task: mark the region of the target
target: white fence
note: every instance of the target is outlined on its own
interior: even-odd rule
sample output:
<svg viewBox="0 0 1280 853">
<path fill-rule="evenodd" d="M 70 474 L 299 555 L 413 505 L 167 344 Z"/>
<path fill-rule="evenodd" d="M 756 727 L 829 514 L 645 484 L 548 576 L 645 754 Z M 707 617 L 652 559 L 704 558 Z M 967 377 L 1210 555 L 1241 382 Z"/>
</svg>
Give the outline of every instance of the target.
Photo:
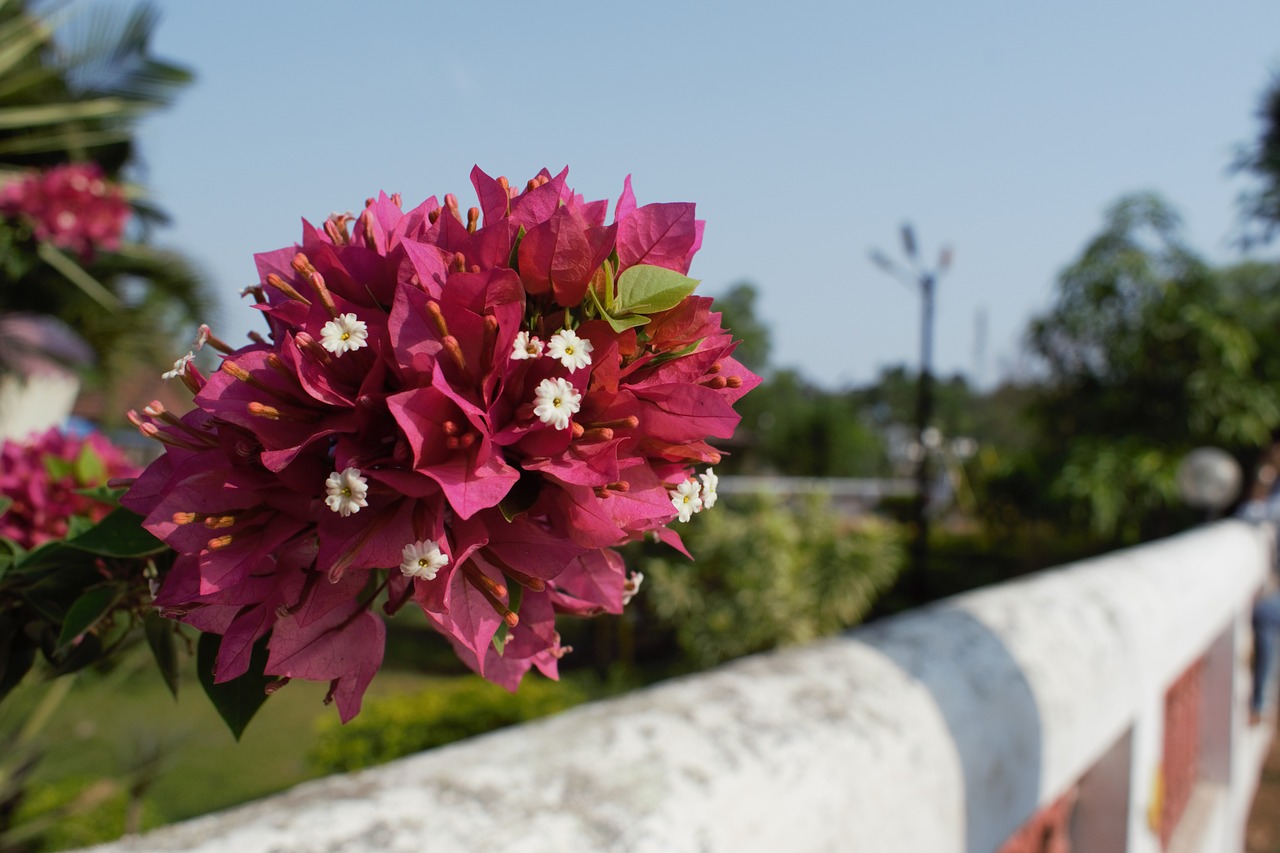
<svg viewBox="0 0 1280 853">
<path fill-rule="evenodd" d="M 312 782 L 269 799 L 101 848 L 113 850 L 286 851 L 734 851 L 995 851 L 1045 806 L 1057 802 L 1075 851 L 1238 851 L 1269 731 L 1246 724 L 1250 605 L 1271 563 L 1267 534 L 1240 522 L 1223 522 L 1191 533 L 951 599 L 810 647 L 763 655 L 366 771 Z M 1188 671 L 1198 686 L 1194 696 L 1194 786 L 1167 848 L 1159 840 L 1170 775 L 1165 727 L 1171 684 L 1188 682 Z"/>
</svg>

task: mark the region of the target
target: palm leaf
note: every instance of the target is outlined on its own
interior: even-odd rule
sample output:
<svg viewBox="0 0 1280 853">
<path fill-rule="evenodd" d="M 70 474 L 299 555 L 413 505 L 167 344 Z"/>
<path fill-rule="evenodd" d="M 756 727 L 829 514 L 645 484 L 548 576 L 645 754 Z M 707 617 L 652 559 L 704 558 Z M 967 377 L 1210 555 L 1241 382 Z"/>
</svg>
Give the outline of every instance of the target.
<svg viewBox="0 0 1280 853">
<path fill-rule="evenodd" d="M 180 89 L 192 81 L 193 75 L 187 68 L 149 56 L 149 45 L 160 16 L 154 6 L 142 3 L 122 15 L 117 7 L 95 6 L 85 14 L 73 17 L 57 31 L 55 39 L 60 64 L 65 70 L 68 84 L 73 92 L 87 96 L 112 96 L 150 107 L 168 106 Z"/>
<path fill-rule="evenodd" d="M 80 152 L 88 149 L 126 142 L 132 138 L 132 132 L 127 129 L 91 131 L 72 126 L 48 134 L 18 137 L 0 140 L 0 158 L 16 155 L 43 154 L 55 152 Z"/>
<path fill-rule="evenodd" d="M 18 107 L 0 108 L 0 130 L 11 130 L 60 124 L 87 119 L 112 120 L 130 117 L 140 111 L 141 106 L 123 99 L 110 97 L 75 102 Z"/>
</svg>

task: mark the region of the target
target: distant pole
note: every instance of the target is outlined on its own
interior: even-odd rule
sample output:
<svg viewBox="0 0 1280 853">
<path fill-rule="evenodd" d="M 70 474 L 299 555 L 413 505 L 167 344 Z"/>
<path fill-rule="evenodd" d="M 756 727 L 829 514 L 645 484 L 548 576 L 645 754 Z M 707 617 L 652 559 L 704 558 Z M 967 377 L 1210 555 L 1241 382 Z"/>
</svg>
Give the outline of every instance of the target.
<svg viewBox="0 0 1280 853">
<path fill-rule="evenodd" d="M 923 601 L 931 598 L 931 586 L 928 572 L 929 496 L 932 472 L 928 434 L 933 416 L 933 344 L 936 286 L 938 279 L 950 266 L 952 255 L 950 248 L 942 249 L 936 268 L 928 269 L 921 263 L 912 226 L 904 224 L 901 231 L 904 252 L 911 266 L 910 271 L 896 263 L 880 250 L 872 250 L 871 259 L 879 267 L 914 289 L 918 287 L 921 298 L 920 368 L 917 385 L 916 430 L 918 456 L 915 469 L 916 491 L 912 515 L 914 533 L 909 552 L 908 583 L 913 596 Z"/>
</svg>

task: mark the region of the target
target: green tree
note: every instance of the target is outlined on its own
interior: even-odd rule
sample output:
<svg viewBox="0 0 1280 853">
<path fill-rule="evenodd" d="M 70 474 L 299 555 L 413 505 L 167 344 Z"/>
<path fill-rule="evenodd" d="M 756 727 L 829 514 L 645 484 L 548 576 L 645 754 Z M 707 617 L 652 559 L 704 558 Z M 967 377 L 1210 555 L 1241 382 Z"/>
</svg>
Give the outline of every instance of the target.
<svg viewBox="0 0 1280 853">
<path fill-rule="evenodd" d="M 1280 422 L 1280 349 L 1270 343 L 1269 317 L 1275 317 L 1278 276 L 1261 266 L 1213 270 L 1182 243 L 1175 211 L 1155 195 L 1124 197 L 1109 210 L 1103 229 L 1059 278 L 1056 301 L 1050 311 L 1032 322 L 1027 339 L 1048 375 L 1033 409 L 1041 442 L 1037 452 L 1055 474 L 1050 488 L 1102 536 L 1125 541 L 1168 532 L 1186 519 L 1178 506 L 1172 475 L 1185 452 L 1200 444 L 1214 444 L 1244 454 L 1264 446 Z"/>
<path fill-rule="evenodd" d="M 1242 241 L 1247 245 L 1257 242 L 1269 242 L 1280 229 L 1280 74 L 1271 81 L 1260 100 L 1258 115 L 1261 125 L 1260 132 L 1254 142 L 1242 148 L 1234 164 L 1235 171 L 1247 173 L 1257 180 L 1259 186 L 1240 195 L 1240 211 L 1245 227 Z"/>
<path fill-rule="evenodd" d="M 883 442 L 871 426 L 864 411 L 852 395 L 824 390 L 806 380 L 793 369 L 775 371 L 768 380 L 736 404 L 743 420 L 738 435 L 723 468 L 726 473 L 763 474 L 820 477 L 844 477 L 875 476 L 885 473 Z"/>
<path fill-rule="evenodd" d="M 764 373 L 768 367 L 771 344 L 771 337 L 767 325 L 758 317 L 757 310 L 758 291 L 754 285 L 748 282 L 741 282 L 734 285 L 722 296 L 716 298 L 713 308 L 722 313 L 722 325 L 741 341 L 733 356 L 755 373 Z"/>
<path fill-rule="evenodd" d="M 0 221 L 0 313 L 27 312 L 56 316 L 76 329 L 99 356 L 95 380 L 108 384 L 141 362 L 160 365 L 172 359 L 173 338 L 189 336 L 210 305 L 199 273 L 182 255 L 153 247 L 147 240 L 149 226 L 165 220 L 162 212 L 147 200 L 141 186 L 127 182 L 138 157 L 135 135 L 139 116 L 166 105 L 193 78 L 188 70 L 150 55 L 149 43 L 158 17 L 152 6 L 53 5 L 53 18 L 36 14 L 27 0 L 0 0 L 0 183 L 14 180 L 34 169 L 72 162 L 96 163 L 110 180 L 123 183 L 135 215 L 136 232 L 115 251 L 97 251 L 92 258 L 77 258 L 35 238 L 21 220 Z"/>
</svg>

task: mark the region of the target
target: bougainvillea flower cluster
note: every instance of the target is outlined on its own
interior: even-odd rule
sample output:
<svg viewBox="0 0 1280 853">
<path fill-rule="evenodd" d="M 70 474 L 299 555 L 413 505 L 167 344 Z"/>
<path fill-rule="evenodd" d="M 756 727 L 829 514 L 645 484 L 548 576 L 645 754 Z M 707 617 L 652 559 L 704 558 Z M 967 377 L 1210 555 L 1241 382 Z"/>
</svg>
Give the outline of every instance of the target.
<svg viewBox="0 0 1280 853">
<path fill-rule="evenodd" d="M 21 218 L 29 224 L 36 239 L 49 242 L 83 257 L 90 257 L 95 249 L 116 250 L 131 212 L 121 188 L 106 179 L 100 167 L 95 164 L 78 163 L 61 165 L 26 175 L 5 185 L 0 192 L 0 214 Z"/>
<path fill-rule="evenodd" d="M 512 690 L 531 667 L 553 678 L 564 649 L 555 628 L 555 614 L 618 613 L 640 584 L 612 548 L 650 533 L 683 551 L 670 522 L 714 501 L 714 473 L 694 469 L 720 460 L 708 439 L 730 437 L 739 419 L 731 406 L 760 380 L 732 357 L 735 343 L 686 273 L 703 234 L 691 203 L 637 205 L 628 177 L 609 223 L 607 201 L 587 202 L 546 169 L 520 189 L 475 168 L 470 176 L 480 205 L 463 212 L 452 193 L 403 212 L 399 196 L 371 198 L 360 215 L 332 215 L 320 228 L 304 223 L 301 245 L 256 256 L 260 282 L 248 288 L 271 333 L 235 351 L 203 331 L 199 340 L 222 349 L 220 368 L 206 377 L 187 354 L 169 372 L 194 391 L 197 408 L 181 418 L 155 409 L 131 416 L 143 432 L 164 442 L 166 452 L 138 479 L 122 503 L 147 517 L 144 526 L 180 553 L 156 600 L 163 613 L 222 637 L 214 677 L 221 682 L 246 673 L 254 644 L 269 636 L 266 675 L 327 681 L 344 721 L 357 713 L 364 690 L 382 661 L 385 625 L 369 608 L 379 600 L 388 614 L 413 601 L 474 671 Z"/>
<path fill-rule="evenodd" d="M 0 516 L 0 534 L 28 550 L 66 535 L 73 515 L 99 522 L 113 507 L 78 491 L 106 485 L 109 479 L 133 476 L 138 469 L 114 446 L 98 433 L 79 438 L 54 428 L 25 442 L 7 440 L 0 444 L 0 495 L 12 502 Z"/>
</svg>

